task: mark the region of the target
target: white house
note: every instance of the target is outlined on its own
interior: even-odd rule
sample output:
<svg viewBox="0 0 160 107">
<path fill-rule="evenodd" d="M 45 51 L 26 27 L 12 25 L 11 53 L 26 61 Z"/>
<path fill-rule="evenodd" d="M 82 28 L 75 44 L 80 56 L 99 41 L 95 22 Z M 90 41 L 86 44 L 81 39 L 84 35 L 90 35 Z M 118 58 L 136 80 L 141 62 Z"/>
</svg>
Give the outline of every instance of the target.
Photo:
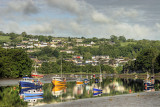
<svg viewBox="0 0 160 107">
<path fill-rule="evenodd" d="M 83 39 L 76 39 L 76 42 L 83 42 Z"/>
<path fill-rule="evenodd" d="M 50 47 L 52 47 L 56 48 L 57 46 L 55 44 L 51 44 Z"/>
<path fill-rule="evenodd" d="M 38 41 L 37 37 L 36 39 L 29 39 L 29 41 Z"/>
<path fill-rule="evenodd" d="M 29 45 L 25 48 L 34 48 L 34 46 L 33 45 Z"/>
<path fill-rule="evenodd" d="M 75 52 L 75 51 L 70 50 L 66 50 L 66 54 L 67 53 L 71 54 Z"/>
<path fill-rule="evenodd" d="M 95 44 L 92 40 L 90 44 L 93 45 Z"/>
<path fill-rule="evenodd" d="M 42 43 L 38 45 L 40 46 L 38 47 L 45 47 L 49 45 L 46 43 Z"/>
<path fill-rule="evenodd" d="M 38 47 L 40 45 L 37 43 L 35 43 L 34 46 Z"/>
</svg>

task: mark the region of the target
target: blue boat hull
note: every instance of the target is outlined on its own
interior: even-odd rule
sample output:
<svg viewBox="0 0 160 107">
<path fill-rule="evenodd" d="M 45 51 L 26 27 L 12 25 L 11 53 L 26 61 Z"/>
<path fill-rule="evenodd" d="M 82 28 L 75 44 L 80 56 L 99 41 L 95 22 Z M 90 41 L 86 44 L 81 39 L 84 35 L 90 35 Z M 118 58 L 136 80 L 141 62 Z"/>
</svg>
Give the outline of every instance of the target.
<svg viewBox="0 0 160 107">
<path fill-rule="evenodd" d="M 93 88 L 93 91 L 103 91 L 101 89 Z"/>
<path fill-rule="evenodd" d="M 99 93 L 93 93 L 93 96 L 95 96 L 103 93 L 101 92 L 97 92 Z"/>
<path fill-rule="evenodd" d="M 24 92 L 25 92 L 32 89 L 37 89 L 35 88 L 24 88 L 20 90 L 20 94 L 24 94 Z"/>
<path fill-rule="evenodd" d="M 20 85 L 21 87 L 30 88 L 28 87 L 33 88 L 41 88 L 43 86 L 38 83 L 30 82 L 20 81 Z"/>
<path fill-rule="evenodd" d="M 36 96 L 32 97 L 26 97 L 25 96 L 24 101 L 26 100 L 35 99 L 43 99 L 43 96 Z"/>
<path fill-rule="evenodd" d="M 44 94 L 42 93 L 24 93 L 24 96 L 42 96 Z"/>
</svg>

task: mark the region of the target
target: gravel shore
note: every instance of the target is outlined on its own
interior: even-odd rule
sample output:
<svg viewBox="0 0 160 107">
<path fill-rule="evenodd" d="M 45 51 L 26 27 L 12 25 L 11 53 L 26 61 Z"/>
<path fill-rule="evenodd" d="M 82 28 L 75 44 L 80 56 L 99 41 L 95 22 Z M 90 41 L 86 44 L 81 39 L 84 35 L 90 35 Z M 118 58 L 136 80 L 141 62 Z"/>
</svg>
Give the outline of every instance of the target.
<svg viewBox="0 0 160 107">
<path fill-rule="evenodd" d="M 90 98 L 86 99 L 74 100 L 69 102 L 65 102 L 56 104 L 47 104 L 39 106 L 37 107 L 160 107 L 160 91 L 156 91 L 154 92 L 147 92 L 137 93 L 121 95 L 112 96 L 104 97 Z"/>
</svg>

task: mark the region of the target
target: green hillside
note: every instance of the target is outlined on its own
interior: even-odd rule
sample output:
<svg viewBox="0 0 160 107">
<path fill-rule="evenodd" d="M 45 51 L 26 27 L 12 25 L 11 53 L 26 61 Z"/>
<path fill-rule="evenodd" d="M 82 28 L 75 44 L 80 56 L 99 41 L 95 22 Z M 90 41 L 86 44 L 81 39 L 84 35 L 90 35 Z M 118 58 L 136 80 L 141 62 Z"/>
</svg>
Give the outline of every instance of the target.
<svg viewBox="0 0 160 107">
<path fill-rule="evenodd" d="M 10 36 L 0 36 L 0 41 L 3 42 L 10 42 L 11 40 L 10 41 Z"/>
</svg>

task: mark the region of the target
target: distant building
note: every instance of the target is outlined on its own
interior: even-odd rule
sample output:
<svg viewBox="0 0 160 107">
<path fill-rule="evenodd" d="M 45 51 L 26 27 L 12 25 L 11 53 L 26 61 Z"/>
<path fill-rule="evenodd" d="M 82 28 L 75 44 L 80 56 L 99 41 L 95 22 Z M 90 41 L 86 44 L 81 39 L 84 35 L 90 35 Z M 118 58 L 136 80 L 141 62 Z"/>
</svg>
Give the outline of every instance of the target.
<svg viewBox="0 0 160 107">
<path fill-rule="evenodd" d="M 81 43 L 79 42 L 83 42 L 83 39 L 76 39 L 76 42 Z"/>
<path fill-rule="evenodd" d="M 99 59 L 105 60 L 109 59 L 109 56 L 107 55 L 102 55 L 100 56 L 92 56 L 92 60 L 101 60 Z"/>
<path fill-rule="evenodd" d="M 34 48 L 34 46 L 32 45 L 27 45 L 26 48 Z"/>
<path fill-rule="evenodd" d="M 52 47 L 56 48 L 57 46 L 55 44 L 51 44 L 50 47 Z"/>
<path fill-rule="evenodd" d="M 16 48 L 26 48 L 26 46 L 21 44 L 17 44 Z"/>
<path fill-rule="evenodd" d="M 95 44 L 92 40 L 90 44 L 93 45 Z"/>
<path fill-rule="evenodd" d="M 60 50 L 60 52 L 65 52 L 69 54 L 72 54 L 76 51 L 68 50 Z"/>
<path fill-rule="evenodd" d="M 85 47 L 91 47 L 93 45 L 91 44 L 84 44 Z"/>
<path fill-rule="evenodd" d="M 84 44 L 76 44 L 76 46 L 84 46 Z"/>
<path fill-rule="evenodd" d="M 23 40 L 22 43 L 28 43 L 30 41 Z"/>
<path fill-rule="evenodd" d="M 48 46 L 48 44 L 44 42 L 43 41 L 40 45 L 39 43 L 39 47 L 44 47 Z"/>
<path fill-rule="evenodd" d="M 40 45 L 37 43 L 35 43 L 34 46 L 38 47 Z"/>
<path fill-rule="evenodd" d="M 73 58 L 80 59 L 82 60 L 84 58 L 81 56 L 73 56 Z"/>
<path fill-rule="evenodd" d="M 38 42 L 38 41 L 37 37 L 36 39 L 30 39 L 28 40 L 34 42 Z"/>
</svg>

